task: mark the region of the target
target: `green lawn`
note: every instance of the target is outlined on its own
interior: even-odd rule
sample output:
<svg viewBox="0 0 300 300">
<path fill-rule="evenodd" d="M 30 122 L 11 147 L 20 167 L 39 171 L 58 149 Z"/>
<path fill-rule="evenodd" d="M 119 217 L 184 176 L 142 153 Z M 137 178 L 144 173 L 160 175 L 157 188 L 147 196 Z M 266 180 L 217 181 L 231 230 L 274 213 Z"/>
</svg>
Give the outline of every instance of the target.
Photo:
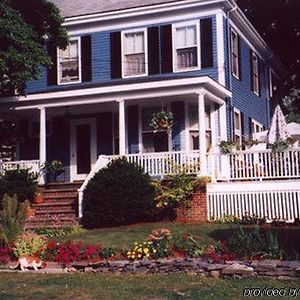
<svg viewBox="0 0 300 300">
<path fill-rule="evenodd" d="M 220 279 L 206 278 L 199 276 L 190 276 L 185 274 L 151 275 L 131 275 L 127 276 L 123 275 L 79 274 L 52 275 L 22 274 L 16 274 L 0 273 L 0 299 L 14 299 L 18 298 L 27 299 L 103 299 L 140 299 L 237 299 L 244 299 L 242 290 L 246 287 L 252 287 L 285 288 L 286 292 L 290 287 L 300 289 L 300 280 L 290 281 L 282 281 L 266 279 L 249 279 L 245 280 L 237 279 Z M 271 297 L 259 297 L 259 299 L 275 299 Z M 245 297 L 248 299 L 254 299 L 256 298 Z M 284 297 L 280 299 L 289 299 Z M 300 299 L 300 292 L 298 296 Z"/>
<path fill-rule="evenodd" d="M 144 240 L 150 234 L 152 230 L 164 227 L 169 229 L 174 237 L 182 236 L 185 234 L 192 234 L 201 237 L 201 243 L 208 244 L 216 241 L 208 235 L 215 230 L 229 229 L 230 225 L 216 224 L 185 224 L 170 222 L 158 222 L 156 223 L 144 223 L 133 225 L 90 230 L 86 230 L 83 232 L 66 236 L 63 241 L 71 240 L 76 242 L 81 241 L 87 244 L 97 244 L 99 243 L 106 247 L 112 247 L 118 249 L 127 248 L 132 246 L 135 241 L 139 242 Z"/>
</svg>

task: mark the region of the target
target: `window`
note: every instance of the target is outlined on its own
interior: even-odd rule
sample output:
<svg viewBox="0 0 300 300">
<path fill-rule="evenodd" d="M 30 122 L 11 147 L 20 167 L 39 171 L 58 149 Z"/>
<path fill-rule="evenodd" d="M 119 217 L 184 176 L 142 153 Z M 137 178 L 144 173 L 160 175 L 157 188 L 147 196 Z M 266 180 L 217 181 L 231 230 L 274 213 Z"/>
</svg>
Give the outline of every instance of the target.
<svg viewBox="0 0 300 300">
<path fill-rule="evenodd" d="M 169 135 L 167 131 L 168 130 L 163 130 L 156 132 L 154 132 L 153 128 L 151 128 L 149 124 L 150 124 L 152 116 L 153 113 L 158 112 L 161 108 L 157 107 L 155 108 L 146 108 L 142 110 L 142 129 L 143 151 L 146 152 L 163 152 L 168 151 L 169 147 Z M 165 107 L 164 110 L 168 110 Z"/>
<path fill-rule="evenodd" d="M 263 125 L 255 120 L 256 119 L 251 119 L 251 131 L 253 136 L 251 137 L 254 137 L 256 133 L 263 131 Z"/>
<path fill-rule="evenodd" d="M 259 95 L 260 93 L 260 86 L 259 69 L 259 60 L 257 55 L 252 51 L 251 52 L 251 74 L 252 86 L 252 90 L 255 94 Z"/>
<path fill-rule="evenodd" d="M 275 92 L 276 92 L 277 88 L 275 84 L 274 74 L 272 70 L 270 68 L 269 71 L 269 97 L 271 98 L 273 97 Z"/>
<path fill-rule="evenodd" d="M 239 59 L 239 37 L 235 31 L 231 30 L 231 62 L 232 74 L 238 79 L 240 78 Z"/>
<path fill-rule="evenodd" d="M 123 46 L 123 66 L 122 70 L 123 77 L 137 76 L 146 75 L 147 73 L 147 56 L 146 49 L 147 51 L 146 42 L 146 29 L 141 31 L 127 32 L 123 32 L 122 38 L 123 38 L 122 44 Z"/>
<path fill-rule="evenodd" d="M 241 112 L 239 110 L 235 109 L 234 110 L 234 141 L 241 145 L 242 141 L 242 129 Z"/>
<path fill-rule="evenodd" d="M 199 123 L 198 106 L 194 105 L 190 105 L 188 109 L 189 130 L 190 144 L 190 149 L 193 150 L 199 150 Z M 205 112 L 206 142 L 206 150 L 208 151 L 211 146 L 212 140 L 211 135 L 212 137 L 211 122 L 211 115 L 210 108 L 206 106 L 205 108 Z"/>
<path fill-rule="evenodd" d="M 80 39 L 72 39 L 69 44 L 65 50 L 58 49 L 58 83 L 61 84 L 76 83 L 81 82 L 81 73 L 80 69 L 81 69 L 80 46 Z"/>
<path fill-rule="evenodd" d="M 191 22 L 193 23 L 178 24 L 173 27 L 173 42 L 174 46 L 173 55 L 174 67 L 174 71 L 182 71 L 192 69 L 198 69 L 200 66 L 200 55 L 199 36 L 200 38 L 199 29 L 199 23 L 195 22 Z"/>
</svg>

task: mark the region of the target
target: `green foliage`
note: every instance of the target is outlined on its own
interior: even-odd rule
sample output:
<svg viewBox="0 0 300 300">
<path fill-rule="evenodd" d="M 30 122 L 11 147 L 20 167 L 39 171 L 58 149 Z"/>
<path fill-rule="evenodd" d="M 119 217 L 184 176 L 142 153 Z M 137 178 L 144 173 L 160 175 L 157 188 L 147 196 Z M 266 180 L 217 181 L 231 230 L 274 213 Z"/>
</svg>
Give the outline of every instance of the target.
<svg viewBox="0 0 300 300">
<path fill-rule="evenodd" d="M 234 150 L 238 150 L 240 149 L 240 145 L 237 142 L 229 140 L 230 141 L 226 141 L 224 140 L 220 142 L 219 146 L 222 154 L 228 154 L 232 153 Z"/>
<path fill-rule="evenodd" d="M 38 228 L 34 229 L 34 232 L 40 235 L 46 236 L 48 238 L 52 238 L 57 237 L 61 238 L 71 234 L 81 233 L 84 232 L 84 228 L 83 230 L 80 226 L 77 226 L 73 225 L 75 226 L 60 228 Z"/>
<path fill-rule="evenodd" d="M 83 199 L 83 222 L 84 226 L 89 227 L 112 226 L 116 225 L 129 224 L 149 220 L 154 208 L 153 201 L 154 193 L 154 189 L 151 183 L 150 175 L 144 173 L 141 167 L 135 164 L 129 163 L 124 157 L 111 162 L 107 167 L 100 170 L 89 182 L 84 192 Z"/>
<path fill-rule="evenodd" d="M 174 241 L 174 247 L 189 257 L 197 257 L 201 256 L 205 253 L 207 246 L 208 245 L 202 245 L 200 242 L 199 237 L 191 235 L 184 235 L 186 236 L 176 238 Z"/>
<path fill-rule="evenodd" d="M 210 177 L 206 177 L 198 178 L 196 176 L 187 174 L 183 171 L 177 174 L 173 175 L 169 175 L 166 179 L 153 181 L 153 185 L 155 188 L 156 193 L 154 198 L 157 208 L 167 207 L 173 209 L 177 208 L 180 204 L 184 207 L 188 207 L 193 193 L 196 189 L 206 185 L 206 183 L 210 181 Z"/>
<path fill-rule="evenodd" d="M 166 130 L 168 131 L 171 130 L 174 124 L 174 114 L 171 112 L 164 111 L 160 111 L 152 114 L 152 118 L 150 123 L 149 126 L 155 130 L 153 131 Z"/>
<path fill-rule="evenodd" d="M 271 231 L 267 231 L 265 235 L 261 231 L 258 225 L 252 228 L 245 229 L 239 224 L 238 230 L 234 232 L 234 233 L 228 241 L 228 244 L 230 251 L 239 257 L 248 257 L 252 258 L 255 257 L 259 257 L 277 259 L 282 259 L 284 252 L 279 243 L 278 238 L 278 233 Z"/>
<path fill-rule="evenodd" d="M 12 94 L 15 90 L 20 94 L 24 94 L 25 90 L 26 82 L 31 79 L 36 79 L 40 74 L 40 65 L 47 66 L 51 66 L 51 61 L 45 50 L 46 43 L 50 42 L 57 46 L 64 48 L 67 44 L 68 40 L 66 31 L 62 26 L 63 18 L 60 14 L 59 10 L 52 2 L 45 0 L 31 0 L 29 6 L 27 1 L 19 0 L 1 0 L 0 5 L 0 94 L 7 95 Z"/>
<path fill-rule="evenodd" d="M 238 222 L 238 220 L 236 216 L 232 215 L 225 215 L 225 216 L 221 218 L 214 221 L 215 223 L 226 224 L 232 224 Z"/>
<path fill-rule="evenodd" d="M 0 242 L 4 243 L 5 245 L 9 245 L 15 240 L 17 236 L 23 232 L 29 206 L 29 202 L 27 201 L 21 203 L 18 201 L 16 196 L 11 197 L 5 194 L 2 200 L 2 209 L 0 212 Z"/>
<path fill-rule="evenodd" d="M 43 256 L 43 252 L 45 251 L 47 243 L 47 238 L 31 231 L 26 231 L 20 236 L 18 238 L 15 242 L 14 249 L 14 254 L 17 258 L 18 257 L 26 255 L 31 256 Z"/>
<path fill-rule="evenodd" d="M 20 168 L 13 170 L 7 170 L 4 175 L 0 179 L 0 199 L 6 194 L 12 196 L 16 194 L 18 201 L 22 202 L 26 200 L 33 200 L 35 194 L 37 190 L 37 178 L 39 177 L 28 169 L 21 169 Z"/>
</svg>

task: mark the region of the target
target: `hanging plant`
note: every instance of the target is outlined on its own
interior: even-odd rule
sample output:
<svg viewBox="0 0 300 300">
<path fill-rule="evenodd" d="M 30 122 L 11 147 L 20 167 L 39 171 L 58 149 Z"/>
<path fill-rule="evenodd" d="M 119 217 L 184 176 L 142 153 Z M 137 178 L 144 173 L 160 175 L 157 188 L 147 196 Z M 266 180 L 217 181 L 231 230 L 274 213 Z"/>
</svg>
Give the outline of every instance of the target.
<svg viewBox="0 0 300 300">
<path fill-rule="evenodd" d="M 160 111 L 152 114 L 152 118 L 150 123 L 149 126 L 154 129 L 154 131 L 166 130 L 169 131 L 171 130 L 174 124 L 174 114 L 171 112 L 164 111 Z"/>
</svg>

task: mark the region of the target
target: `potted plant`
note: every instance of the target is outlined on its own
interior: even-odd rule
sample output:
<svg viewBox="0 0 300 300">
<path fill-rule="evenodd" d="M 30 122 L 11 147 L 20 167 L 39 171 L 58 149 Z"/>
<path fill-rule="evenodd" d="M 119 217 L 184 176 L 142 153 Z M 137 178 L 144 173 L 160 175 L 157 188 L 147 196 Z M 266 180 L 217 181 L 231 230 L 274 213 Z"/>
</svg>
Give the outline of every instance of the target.
<svg viewBox="0 0 300 300">
<path fill-rule="evenodd" d="M 33 200 L 34 204 L 39 204 L 44 202 L 44 200 L 42 192 L 41 192 L 38 188 L 36 192 Z"/>
<path fill-rule="evenodd" d="M 53 161 L 49 162 L 46 161 L 43 167 L 43 171 L 44 171 L 47 177 L 47 181 L 51 182 L 55 182 L 57 180 L 57 176 L 58 176 L 63 173 L 64 173 L 64 167 L 63 163 L 59 160 L 51 160 Z"/>
<path fill-rule="evenodd" d="M 240 149 L 240 147 L 238 143 L 234 141 L 228 140 L 230 141 L 224 141 L 224 140 L 220 142 L 219 146 L 222 154 L 231 154 L 235 152 L 235 151 Z"/>
<path fill-rule="evenodd" d="M 149 126 L 154 129 L 155 133 L 156 131 L 165 130 L 170 131 L 172 128 L 174 124 L 174 114 L 171 112 L 164 111 L 160 111 L 152 114 L 152 118 L 150 123 Z"/>
</svg>

